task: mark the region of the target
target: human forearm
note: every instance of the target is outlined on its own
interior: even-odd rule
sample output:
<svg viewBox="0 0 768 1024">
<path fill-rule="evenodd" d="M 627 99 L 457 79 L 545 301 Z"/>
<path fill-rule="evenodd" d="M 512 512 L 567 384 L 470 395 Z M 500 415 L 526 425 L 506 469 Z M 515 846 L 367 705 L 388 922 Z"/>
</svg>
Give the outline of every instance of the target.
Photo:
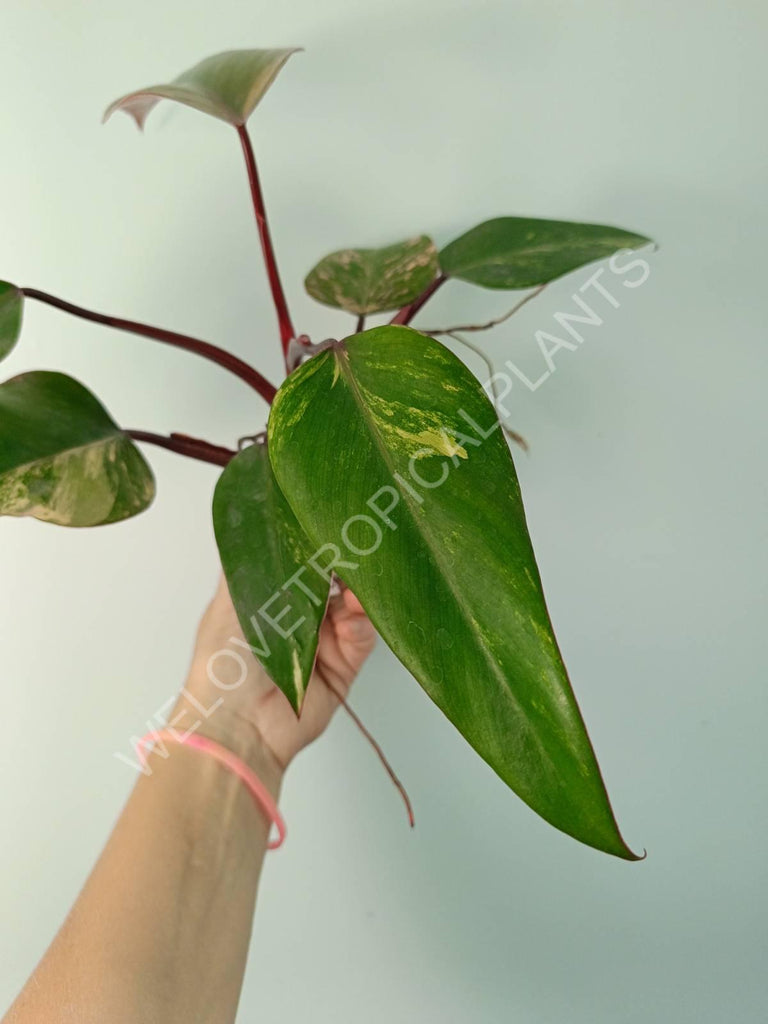
<svg viewBox="0 0 768 1024">
<path fill-rule="evenodd" d="M 166 761 L 159 750 L 149 755 L 150 775 L 140 778 L 95 869 L 56 939 L 4 1021 L 8 1024 L 233 1024 L 247 955 L 257 883 L 268 838 L 268 822 L 241 779 L 204 752 L 171 741 Z M 223 580 L 200 625 L 188 680 L 168 723 L 182 735 L 191 731 L 212 738 L 247 763 L 276 799 L 285 766 L 325 729 L 337 704 L 337 693 L 345 694 L 374 644 L 375 634 L 356 599 L 347 591 L 332 599 L 320 633 L 316 665 L 299 718 L 248 649 Z"/>
<path fill-rule="evenodd" d="M 8 1017 L 8 1024 L 85 1022 L 188 1024 L 225 1024 L 234 1020 L 246 958 L 257 883 L 268 836 L 268 823 L 240 779 L 205 754 L 176 743 L 167 744 L 168 759 L 155 752 L 147 758 L 152 774 L 139 780 L 100 859 L 65 924 Z M 235 751 L 254 770 L 276 798 L 282 773 L 253 726 L 222 708 L 200 730 Z M 177 719 L 180 733 L 193 725 L 190 716 Z"/>
</svg>

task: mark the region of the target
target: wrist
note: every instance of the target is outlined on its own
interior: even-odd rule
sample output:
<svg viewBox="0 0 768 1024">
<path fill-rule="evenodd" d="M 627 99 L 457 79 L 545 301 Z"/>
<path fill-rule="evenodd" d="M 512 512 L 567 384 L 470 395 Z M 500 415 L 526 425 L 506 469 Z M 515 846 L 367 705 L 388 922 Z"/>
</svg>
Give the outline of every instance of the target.
<svg viewBox="0 0 768 1024">
<path fill-rule="evenodd" d="M 203 703 L 185 687 L 167 721 L 167 728 L 178 734 L 179 740 L 190 734 L 197 734 L 213 740 L 228 749 L 250 767 L 262 781 L 275 799 L 279 794 L 285 770 L 256 726 L 249 720 L 222 703 Z"/>
</svg>

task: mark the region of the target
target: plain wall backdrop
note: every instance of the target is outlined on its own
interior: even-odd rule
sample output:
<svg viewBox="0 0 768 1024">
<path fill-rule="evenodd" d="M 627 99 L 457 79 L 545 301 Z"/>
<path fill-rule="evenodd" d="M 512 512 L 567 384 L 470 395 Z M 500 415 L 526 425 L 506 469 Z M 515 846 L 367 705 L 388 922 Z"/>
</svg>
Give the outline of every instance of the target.
<svg viewBox="0 0 768 1024">
<path fill-rule="evenodd" d="M 410 833 L 398 798 L 366 744 L 344 716 L 291 768 L 283 795 L 290 840 L 265 866 L 239 1020 L 566 1024 L 718 1024 L 761 1019 L 766 997 L 765 648 L 766 93 L 765 3 L 502 0 L 297 0 L 201 3 L 188 0 L 4 0 L 0 5 L 0 277 L 118 315 L 135 317 L 223 343 L 279 379 L 276 332 L 236 137 L 226 126 L 169 103 L 156 109 L 142 137 L 124 115 L 101 127 L 102 108 L 127 90 L 170 78 L 203 57 L 228 48 L 300 45 L 251 122 L 280 263 L 297 324 L 317 338 L 349 331 L 350 321 L 304 295 L 301 279 L 319 257 L 341 246 L 386 244 L 425 230 L 442 244 L 487 217 L 511 214 L 614 223 L 657 238 L 649 280 L 635 290 L 616 288 L 620 303 L 574 352 L 559 352 L 557 372 L 535 393 L 514 389 L 510 422 L 531 444 L 516 460 L 551 613 L 626 839 L 650 856 L 634 866 L 594 852 L 543 824 L 479 760 L 382 644 L 353 691 L 353 703 L 383 745 L 414 798 L 418 827 Z M 0 519 L 0 597 L 3 739 L 0 749 L 0 1006 L 7 1007 L 49 942 L 88 873 L 132 783 L 132 771 L 113 757 L 183 682 L 196 623 L 218 575 L 209 508 L 216 470 L 157 450 L 148 450 L 160 487 L 154 508 L 124 525 L 80 532 L 15 519 Z M 30 368 L 62 369 L 86 382 L 124 426 L 198 434 L 226 444 L 263 426 L 266 408 L 242 383 L 198 359 L 29 304 L 22 341 L 3 367 L 3 379 Z M 484 340 L 490 354 L 535 374 L 541 359 L 534 338 L 592 271 L 563 280 Z M 508 309 L 514 296 L 451 283 L 420 317 L 422 326 L 484 319 Z"/>
</svg>

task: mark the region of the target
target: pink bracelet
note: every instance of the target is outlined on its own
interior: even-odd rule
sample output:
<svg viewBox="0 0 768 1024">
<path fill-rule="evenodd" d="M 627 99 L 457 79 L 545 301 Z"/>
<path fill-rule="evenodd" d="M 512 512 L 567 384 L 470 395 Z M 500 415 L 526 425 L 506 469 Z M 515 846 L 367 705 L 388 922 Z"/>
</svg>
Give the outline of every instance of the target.
<svg viewBox="0 0 768 1024">
<path fill-rule="evenodd" d="M 278 832 L 277 837 L 268 843 L 268 849 L 275 849 L 281 846 L 286 836 L 286 828 L 285 823 L 275 802 L 264 784 L 252 769 L 228 749 L 205 736 L 195 733 L 179 733 L 172 729 L 162 729 L 147 734 L 138 741 L 137 751 L 143 765 L 146 765 L 146 757 L 143 748 L 159 741 L 170 740 L 203 751 L 221 763 L 241 779 Z"/>
</svg>

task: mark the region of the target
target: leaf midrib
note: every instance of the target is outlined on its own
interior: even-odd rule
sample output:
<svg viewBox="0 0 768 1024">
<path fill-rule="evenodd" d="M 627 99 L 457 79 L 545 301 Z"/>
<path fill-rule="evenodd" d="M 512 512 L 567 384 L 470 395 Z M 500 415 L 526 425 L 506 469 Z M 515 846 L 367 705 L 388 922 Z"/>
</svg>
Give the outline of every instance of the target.
<svg viewBox="0 0 768 1024">
<path fill-rule="evenodd" d="M 473 636 L 477 624 L 461 591 L 457 589 L 453 582 L 450 569 L 441 554 L 440 548 L 433 544 L 429 534 L 419 529 L 418 520 L 414 513 L 415 502 L 405 489 L 398 488 L 402 495 L 411 513 L 411 517 L 419 535 L 424 539 L 426 547 L 440 571 L 450 593 L 465 620 L 470 625 Z M 341 372 L 363 417 L 370 424 L 372 438 L 393 480 L 397 471 L 372 417 L 366 416 L 366 407 L 362 394 L 349 365 L 349 355 L 345 344 L 342 340 L 334 348 L 334 354 L 338 361 Z M 503 693 L 519 708 L 526 721 L 528 717 L 507 681 L 506 676 L 483 644 L 476 644 L 486 662 L 490 666 L 493 676 L 500 682 Z M 532 732 L 540 749 L 546 753 L 546 749 L 540 744 L 534 730 Z M 547 760 L 551 760 L 547 753 Z"/>
<path fill-rule="evenodd" d="M 484 258 L 479 256 L 462 264 L 459 271 L 451 271 L 455 274 L 490 266 L 504 266 L 515 265 L 524 258 L 533 256 L 548 255 L 555 252 L 562 252 L 564 247 L 562 243 L 553 242 L 516 249 L 509 249 L 497 256 Z M 608 253 L 591 257 L 583 265 L 597 261 L 606 257 Z M 587 243 L 570 242 L 565 244 L 572 250 Z M 517 269 L 526 269 L 524 266 Z"/>
</svg>

